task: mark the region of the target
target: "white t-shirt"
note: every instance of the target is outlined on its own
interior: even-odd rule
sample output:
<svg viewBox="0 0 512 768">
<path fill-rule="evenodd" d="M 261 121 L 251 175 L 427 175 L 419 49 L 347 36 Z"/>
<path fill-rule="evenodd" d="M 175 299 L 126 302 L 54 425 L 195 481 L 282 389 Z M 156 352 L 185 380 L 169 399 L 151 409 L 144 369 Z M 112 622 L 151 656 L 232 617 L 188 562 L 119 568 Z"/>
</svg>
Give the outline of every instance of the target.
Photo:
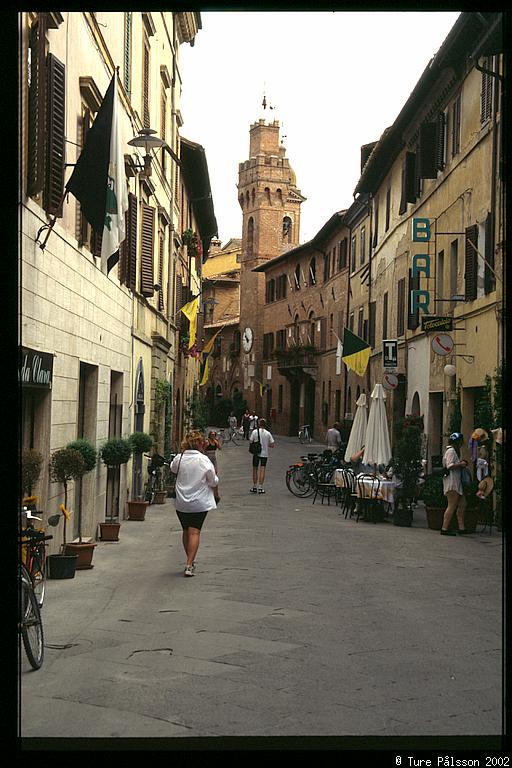
<svg viewBox="0 0 512 768">
<path fill-rule="evenodd" d="M 258 455 L 261 457 L 268 457 L 268 452 L 269 446 L 274 445 L 274 440 L 272 435 L 269 431 L 264 428 L 260 428 L 258 429 L 254 429 L 251 434 L 249 438 L 250 442 L 256 442 L 260 441 L 261 445 L 261 451 Z M 257 436 L 259 431 L 259 437 Z"/>
<path fill-rule="evenodd" d="M 251 430 L 255 428 L 256 428 L 257 421 L 258 419 L 257 415 L 255 415 L 249 417 L 249 429 Z"/>
<path fill-rule="evenodd" d="M 216 508 L 213 488 L 218 485 L 218 478 L 211 460 L 205 455 L 199 451 L 190 449 L 176 456 L 170 466 L 171 473 L 177 473 L 175 507 L 179 512 L 202 512 Z"/>
</svg>

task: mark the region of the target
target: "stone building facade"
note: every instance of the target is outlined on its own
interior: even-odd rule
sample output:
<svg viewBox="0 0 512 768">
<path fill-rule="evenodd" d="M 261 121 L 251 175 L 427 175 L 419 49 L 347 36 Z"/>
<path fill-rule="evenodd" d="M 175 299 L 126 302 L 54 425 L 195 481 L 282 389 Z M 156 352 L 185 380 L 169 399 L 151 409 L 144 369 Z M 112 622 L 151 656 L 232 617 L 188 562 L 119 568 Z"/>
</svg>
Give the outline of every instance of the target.
<svg viewBox="0 0 512 768">
<path fill-rule="evenodd" d="M 215 228 L 206 214 L 192 210 L 190 184 L 182 176 L 179 130 L 181 126 L 179 48 L 184 43 L 192 43 L 202 23 L 197 12 L 23 12 L 19 14 L 20 98 L 20 362 L 22 447 L 38 449 L 44 459 L 43 470 L 36 490 L 38 505 L 47 515 L 56 512 L 62 499 L 62 488 L 48 481 L 48 464 L 52 452 L 78 437 L 86 437 L 98 449 L 110 437 L 127 436 L 134 431 L 153 432 L 158 450 L 164 447 L 164 431 L 154 403 L 158 380 L 172 387 L 177 343 L 177 274 L 187 252 L 180 236 L 184 219 L 189 227 L 196 219 L 204 222 L 202 237 L 206 246 Z M 118 81 L 120 138 L 123 148 L 129 197 L 126 238 L 120 249 L 118 264 L 107 275 L 101 268 L 100 243 L 81 212 L 79 202 L 70 194 L 63 200 L 64 188 L 115 71 Z M 113 478 L 101 462 L 84 479 L 81 498 L 71 488 L 72 532 L 76 535 L 77 505 L 81 505 L 84 538 L 95 538 L 98 523 L 109 514 L 123 518 L 125 501 L 132 496 L 146 468 L 128 464 Z M 144 166 L 142 150 L 127 143 L 147 128 L 155 129 L 165 142 L 163 149 L 151 153 L 151 172 Z M 58 551 L 58 533 L 50 544 L 53 551 Z M 47 239 L 46 234 L 55 217 L 55 223 Z"/>
</svg>

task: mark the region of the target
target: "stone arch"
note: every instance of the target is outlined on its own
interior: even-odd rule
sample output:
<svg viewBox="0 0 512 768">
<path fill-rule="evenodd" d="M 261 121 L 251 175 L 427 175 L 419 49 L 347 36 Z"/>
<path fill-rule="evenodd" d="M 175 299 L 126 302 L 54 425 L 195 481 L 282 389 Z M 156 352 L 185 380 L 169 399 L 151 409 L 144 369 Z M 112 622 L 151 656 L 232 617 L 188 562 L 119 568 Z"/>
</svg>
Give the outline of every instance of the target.
<svg viewBox="0 0 512 768">
<path fill-rule="evenodd" d="M 265 187 L 264 193 L 265 191 L 266 202 L 270 205 L 272 205 L 272 201 L 270 188 L 269 187 Z"/>
<path fill-rule="evenodd" d="M 417 391 L 416 390 L 413 396 L 411 408 L 411 415 L 419 417 L 421 415 L 420 404 L 420 399 L 419 395 Z"/>
<path fill-rule="evenodd" d="M 276 188 L 276 194 L 277 200 L 280 205 L 283 205 L 283 200 L 282 191 L 279 187 L 277 190 Z"/>
<path fill-rule="evenodd" d="M 252 255 L 254 248 L 254 220 L 252 216 L 248 219 L 247 228 L 247 251 L 248 255 Z"/>
<path fill-rule="evenodd" d="M 292 242 L 292 219 L 288 216 L 284 216 L 282 224 L 282 236 L 284 241 L 290 243 Z"/>
</svg>

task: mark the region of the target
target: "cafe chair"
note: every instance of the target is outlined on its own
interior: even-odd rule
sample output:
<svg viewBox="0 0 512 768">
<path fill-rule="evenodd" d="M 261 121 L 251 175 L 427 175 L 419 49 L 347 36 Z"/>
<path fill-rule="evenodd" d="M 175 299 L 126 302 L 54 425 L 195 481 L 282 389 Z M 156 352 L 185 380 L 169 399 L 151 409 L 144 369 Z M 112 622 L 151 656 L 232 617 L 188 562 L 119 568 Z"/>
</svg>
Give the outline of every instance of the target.
<svg viewBox="0 0 512 768">
<path fill-rule="evenodd" d="M 335 470 L 330 470 L 318 478 L 318 482 L 316 484 L 315 491 L 312 504 L 314 504 L 317 496 L 320 496 L 322 505 L 324 502 L 327 497 L 328 505 L 330 505 L 330 498 L 336 499 L 337 492 L 338 490 L 334 482 Z"/>
<path fill-rule="evenodd" d="M 379 511 L 382 510 L 383 497 L 380 493 L 380 479 L 376 476 L 368 474 L 357 476 L 357 515 L 356 522 L 358 522 L 360 517 L 370 522 L 376 523 L 381 516 Z"/>
<path fill-rule="evenodd" d="M 345 513 L 345 520 L 348 516 L 352 517 L 355 507 L 354 495 L 356 497 L 356 478 L 354 473 L 351 469 L 343 468 L 341 470 L 342 484 L 341 489 L 341 514 Z"/>
</svg>

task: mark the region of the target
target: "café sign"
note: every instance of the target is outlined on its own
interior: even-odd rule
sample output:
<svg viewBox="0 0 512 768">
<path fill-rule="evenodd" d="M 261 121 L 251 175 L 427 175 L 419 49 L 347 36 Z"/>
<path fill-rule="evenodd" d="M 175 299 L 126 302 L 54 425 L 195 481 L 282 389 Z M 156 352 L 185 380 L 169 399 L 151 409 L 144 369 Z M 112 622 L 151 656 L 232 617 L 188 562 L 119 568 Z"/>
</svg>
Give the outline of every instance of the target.
<svg viewBox="0 0 512 768">
<path fill-rule="evenodd" d="M 19 382 L 22 386 L 29 387 L 37 387 L 51 389 L 53 372 L 53 354 L 41 352 L 24 347 L 20 347 L 19 374 Z"/>
<path fill-rule="evenodd" d="M 432 317 L 422 317 L 422 331 L 429 333 L 434 332 L 449 331 L 453 331 L 453 317 L 449 316 L 445 317 L 430 316 Z"/>
</svg>

